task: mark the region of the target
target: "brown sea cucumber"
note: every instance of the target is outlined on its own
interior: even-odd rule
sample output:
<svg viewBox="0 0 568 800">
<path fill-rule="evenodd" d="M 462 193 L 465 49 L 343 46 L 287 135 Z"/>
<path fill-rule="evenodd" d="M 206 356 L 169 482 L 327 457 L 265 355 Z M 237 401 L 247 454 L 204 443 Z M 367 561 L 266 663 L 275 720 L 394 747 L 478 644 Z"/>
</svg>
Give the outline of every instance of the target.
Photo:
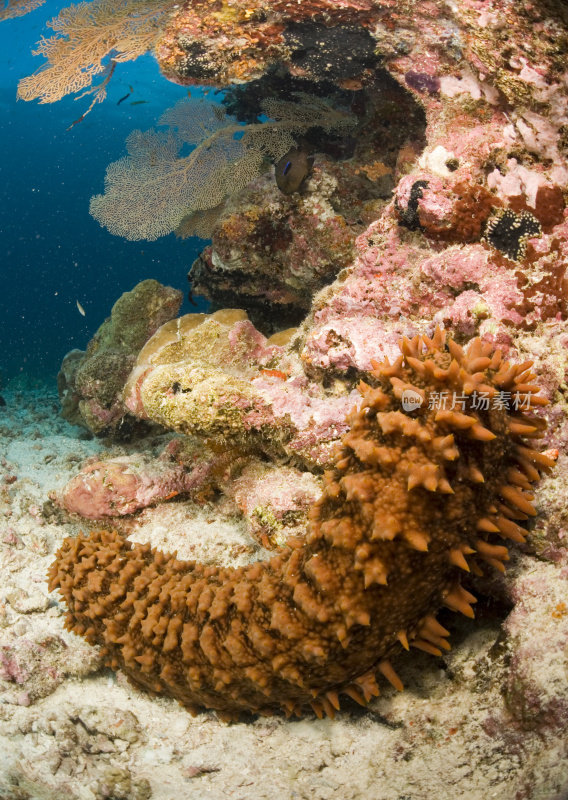
<svg viewBox="0 0 568 800">
<path fill-rule="evenodd" d="M 512 365 L 478 338 L 465 351 L 438 329 L 434 336 L 401 341 L 402 356 L 394 363 L 374 364 L 369 384 L 361 383 L 362 405 L 348 416 L 350 427 L 339 448 L 333 469 L 325 474 L 325 489 L 311 510 L 306 540 L 293 542 L 269 560 L 238 568 L 223 568 L 186 561 L 123 539 L 118 533 L 98 532 L 65 540 L 50 570 L 50 590 L 58 588 L 68 607 L 66 626 L 101 647 L 107 665 L 124 671 L 134 684 L 175 698 L 192 712 L 211 707 L 230 719 L 243 712 L 302 714 L 310 705 L 317 715 L 334 714 L 341 692 L 363 704 L 378 693 L 377 672 L 402 689 L 389 658 L 410 645 L 435 654 L 448 647 L 447 632 L 434 617 L 441 605 L 473 617 L 473 596 L 460 585 L 462 571 L 479 571 L 486 563 L 501 570 L 509 554 L 502 540 L 524 541 L 522 522 L 535 514 L 530 487 L 555 462 L 531 446 L 546 426 L 542 418 L 526 412 L 549 402 L 538 394 L 529 362 Z"/>
</svg>

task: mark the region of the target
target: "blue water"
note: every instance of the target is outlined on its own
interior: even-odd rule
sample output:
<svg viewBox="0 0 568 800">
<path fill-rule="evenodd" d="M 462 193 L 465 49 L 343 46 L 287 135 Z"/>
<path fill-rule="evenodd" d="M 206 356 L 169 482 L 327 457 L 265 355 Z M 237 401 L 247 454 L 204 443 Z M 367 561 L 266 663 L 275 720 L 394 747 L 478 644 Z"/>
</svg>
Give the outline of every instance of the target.
<svg viewBox="0 0 568 800">
<path fill-rule="evenodd" d="M 36 70 L 45 60 L 30 53 L 41 35 L 51 35 L 45 23 L 69 2 L 51 2 L 24 17 L 0 23 L 0 192 L 0 233 L 2 243 L 0 261 L 0 381 L 19 375 L 54 379 L 63 356 L 72 348 L 84 348 L 119 296 L 143 279 L 154 278 L 188 293 L 187 272 L 205 243 L 199 239 L 177 240 L 173 234 L 153 242 L 130 242 L 111 235 L 89 216 L 89 198 L 103 191 L 105 167 L 125 154 L 124 141 L 130 130 L 152 128 L 163 111 L 188 93 L 186 88 L 171 84 L 161 77 L 156 63 L 150 55 L 116 67 L 105 103 L 96 105 L 86 119 L 67 132 L 66 128 L 86 110 L 91 99 L 67 97 L 55 104 L 16 101 L 17 81 Z M 185 301 L 182 313 L 206 309 L 204 300 L 197 309 Z M 135 92 L 118 107 L 117 101 L 127 93 L 131 85 Z M 77 299 L 87 314 L 83 318 L 76 307 Z M 130 101 L 147 100 L 143 105 L 130 106 Z"/>
</svg>

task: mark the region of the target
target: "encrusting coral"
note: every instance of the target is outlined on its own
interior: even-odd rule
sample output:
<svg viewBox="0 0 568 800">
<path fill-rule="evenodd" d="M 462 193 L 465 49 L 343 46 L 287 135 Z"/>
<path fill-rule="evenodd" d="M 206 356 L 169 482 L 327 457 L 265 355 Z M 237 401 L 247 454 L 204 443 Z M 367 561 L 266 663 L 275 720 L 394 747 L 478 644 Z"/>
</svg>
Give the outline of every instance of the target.
<svg viewBox="0 0 568 800">
<path fill-rule="evenodd" d="M 310 526 L 305 540 L 294 540 L 270 560 L 232 569 L 190 562 L 123 539 L 118 533 L 98 532 L 64 541 L 50 570 L 50 590 L 58 588 L 68 607 L 66 626 L 101 647 L 106 664 L 123 670 L 135 685 L 172 696 L 194 714 L 205 706 L 232 720 L 241 712 L 301 714 L 309 705 L 318 716 L 335 714 L 342 693 L 363 704 L 379 693 L 375 674 L 380 673 L 399 690 L 403 687 L 389 659 L 408 645 L 436 654 L 449 647 L 447 633 L 434 616 L 442 605 L 473 618 L 474 597 L 461 585 L 460 574 L 479 571 L 486 563 L 502 571 L 509 554 L 503 540 L 524 541 L 522 522 L 536 514 L 529 488 L 555 461 L 531 446 L 547 425 L 530 411 L 549 402 L 538 394 L 529 362 L 511 365 L 478 338 L 465 351 L 439 329 L 432 336 L 401 341 L 402 355 L 394 362 L 374 363 L 369 385 L 361 382 L 362 405 L 348 416 L 350 427 L 338 450 L 333 468 L 325 473 L 324 492 L 310 511 Z"/>
</svg>

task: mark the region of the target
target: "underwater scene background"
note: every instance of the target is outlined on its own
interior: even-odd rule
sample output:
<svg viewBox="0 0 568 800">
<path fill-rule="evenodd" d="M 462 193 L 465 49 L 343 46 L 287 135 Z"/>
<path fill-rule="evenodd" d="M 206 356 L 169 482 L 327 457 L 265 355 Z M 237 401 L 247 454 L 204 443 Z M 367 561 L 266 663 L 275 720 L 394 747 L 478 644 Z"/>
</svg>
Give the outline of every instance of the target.
<svg viewBox="0 0 568 800">
<path fill-rule="evenodd" d="M 187 94 L 187 89 L 162 80 L 154 59 L 149 55 L 121 66 L 119 78 L 110 84 L 108 99 L 70 131 L 66 129 L 84 112 L 91 100 L 68 97 L 54 105 L 23 102 L 16 99 L 18 80 L 38 69 L 42 59 L 31 55 L 31 49 L 41 36 L 50 34 L 44 23 L 65 6 L 65 2 L 50 2 L 29 16 L 3 21 L 1 29 L 0 109 L 3 146 L 1 151 L 3 256 L 2 269 L 3 288 L 0 306 L 2 315 L 0 375 L 5 379 L 24 373 L 28 376 L 55 378 L 65 353 L 76 346 L 83 349 L 119 295 L 149 276 L 187 292 L 187 272 L 204 243 L 197 240 L 182 242 L 171 236 L 158 242 L 130 242 L 113 236 L 89 215 L 89 198 L 102 190 L 107 165 L 124 154 L 124 141 L 133 128 L 150 129 L 163 111 Z M 116 102 L 128 92 L 130 85 L 135 91 L 119 107 Z M 84 319 L 77 310 L 77 299 L 86 311 Z"/>
<path fill-rule="evenodd" d="M 184 0 L 0 0 L 1 225 L 0 360 L 0 800 L 431 800 L 568 800 L 568 6 L 560 0 Z"/>
</svg>

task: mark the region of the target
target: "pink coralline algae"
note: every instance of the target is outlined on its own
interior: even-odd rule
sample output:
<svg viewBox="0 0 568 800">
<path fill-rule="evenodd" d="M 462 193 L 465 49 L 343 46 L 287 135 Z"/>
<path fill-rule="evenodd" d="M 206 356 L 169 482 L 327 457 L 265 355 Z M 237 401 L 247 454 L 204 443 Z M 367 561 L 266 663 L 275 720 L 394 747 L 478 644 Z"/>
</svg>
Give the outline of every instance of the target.
<svg viewBox="0 0 568 800">
<path fill-rule="evenodd" d="M 568 648 L 568 606 L 562 584 L 557 582 L 555 568 L 546 564 L 540 564 L 520 576 L 513 586 L 513 600 L 516 606 L 505 623 L 505 629 L 512 643 L 514 652 L 512 658 L 505 692 L 507 707 L 524 728 L 546 728 L 565 732 L 568 722 L 568 697 L 564 691 L 566 677 L 565 666 L 565 654 Z M 543 656 L 547 663 L 546 675 L 542 669 Z"/>
<path fill-rule="evenodd" d="M 221 220 L 213 231 L 212 244 L 203 251 L 189 273 L 192 291 L 227 307 L 237 294 L 253 319 L 267 329 L 277 313 L 280 326 L 288 321 L 292 324 L 302 318 L 308 310 L 312 296 L 352 261 L 355 233 L 343 215 L 337 212 L 330 201 L 338 186 L 337 180 L 324 176 L 319 166 L 309 184 L 314 190 L 301 199 L 285 197 L 276 187 L 272 178 L 258 180 L 227 206 Z"/>
<path fill-rule="evenodd" d="M 106 461 L 95 460 L 85 466 L 64 488 L 59 501 L 63 508 L 84 518 L 91 519 L 100 519 L 106 517 L 116 517 L 131 514 L 153 504 L 170 499 L 180 494 L 189 492 L 199 481 L 198 475 L 194 474 L 184 466 L 164 460 L 144 458 L 142 455 L 138 457 L 120 457 Z"/>
</svg>

